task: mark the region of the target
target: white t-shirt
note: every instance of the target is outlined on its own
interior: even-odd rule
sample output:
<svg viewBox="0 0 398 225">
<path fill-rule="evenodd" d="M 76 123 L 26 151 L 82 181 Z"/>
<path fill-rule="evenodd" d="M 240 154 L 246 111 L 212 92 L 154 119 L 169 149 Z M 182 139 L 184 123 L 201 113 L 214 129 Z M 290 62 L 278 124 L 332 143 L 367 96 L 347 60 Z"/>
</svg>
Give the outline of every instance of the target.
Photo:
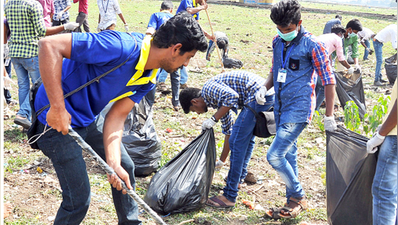
<svg viewBox="0 0 398 225">
<path fill-rule="evenodd" d="M 357 34 L 360 39 L 365 40 L 370 40 L 371 36 L 374 35 L 374 32 L 368 28 L 364 27 L 363 27 L 361 32 L 360 30 Z"/>
<path fill-rule="evenodd" d="M 383 29 L 379 32 L 378 32 L 374 38 L 378 40 L 380 42 L 385 43 L 390 41 L 391 42 L 394 49 L 398 48 L 397 47 L 397 25 L 395 24 L 391 24 Z"/>
<path fill-rule="evenodd" d="M 123 13 L 121 11 L 117 0 L 97 0 L 97 4 L 99 8 L 99 11 L 101 18 L 99 25 L 98 24 L 99 29 L 104 30 L 111 25 L 115 23 L 116 26 L 117 14 Z"/>
</svg>

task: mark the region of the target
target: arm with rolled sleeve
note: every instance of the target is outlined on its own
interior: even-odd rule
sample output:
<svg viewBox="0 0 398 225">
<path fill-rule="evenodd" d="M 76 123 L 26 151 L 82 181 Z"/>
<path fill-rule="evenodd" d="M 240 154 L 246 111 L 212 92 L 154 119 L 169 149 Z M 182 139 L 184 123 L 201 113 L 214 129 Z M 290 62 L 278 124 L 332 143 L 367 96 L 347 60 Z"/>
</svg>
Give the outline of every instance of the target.
<svg viewBox="0 0 398 225">
<path fill-rule="evenodd" d="M 312 51 L 312 60 L 313 66 L 316 72 L 320 77 L 322 79 L 322 83 L 325 87 L 326 107 L 326 111 L 325 115 L 328 116 L 332 116 L 333 114 L 334 101 L 335 89 L 335 77 L 332 71 L 332 69 L 329 62 L 329 58 L 323 45 L 316 42 Z"/>
</svg>

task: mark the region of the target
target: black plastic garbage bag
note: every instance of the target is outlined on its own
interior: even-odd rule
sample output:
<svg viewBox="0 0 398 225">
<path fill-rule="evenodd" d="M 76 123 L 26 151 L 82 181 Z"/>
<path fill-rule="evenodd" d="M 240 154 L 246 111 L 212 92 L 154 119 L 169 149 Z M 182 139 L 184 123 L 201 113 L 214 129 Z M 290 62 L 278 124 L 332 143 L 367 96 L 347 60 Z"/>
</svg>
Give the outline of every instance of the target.
<svg viewBox="0 0 398 225">
<path fill-rule="evenodd" d="M 385 69 L 387 77 L 389 81 L 389 83 L 393 85 L 397 77 L 397 54 L 394 54 L 394 55 L 386 59 L 385 60 Z"/>
<path fill-rule="evenodd" d="M 152 178 L 145 196 L 144 200 L 152 209 L 161 214 L 165 215 L 171 213 L 178 213 L 192 211 L 201 208 L 207 201 L 214 172 L 216 155 L 215 140 L 213 129 L 208 129 L 203 132 L 177 155 L 156 173 Z"/>
<path fill-rule="evenodd" d="M 397 64 L 390 63 L 386 62 L 385 65 L 385 69 L 387 77 L 389 81 L 389 83 L 393 85 L 397 77 Z"/>
<path fill-rule="evenodd" d="M 345 77 L 340 73 L 335 73 L 336 81 L 337 79 L 336 86 L 336 90 L 341 106 L 344 108 L 347 102 L 350 101 L 354 101 L 357 106 L 358 106 L 360 118 L 362 119 L 366 113 L 366 109 L 364 91 L 362 79 L 362 77 L 360 74 L 356 75 L 355 72 L 350 79 Z"/>
<path fill-rule="evenodd" d="M 223 60 L 223 64 L 225 68 L 240 68 L 244 65 L 243 64 L 240 60 L 231 58 L 224 57 Z"/>
<path fill-rule="evenodd" d="M 159 168 L 162 154 L 161 149 L 161 142 L 156 132 L 152 117 L 152 112 L 151 107 L 144 97 L 139 104 L 136 104 L 125 120 L 122 141 L 126 150 L 133 161 L 135 165 L 135 176 L 142 177 L 148 176 Z M 112 104 L 109 104 L 100 114 L 97 119 L 97 126 L 103 126 L 104 119 Z"/>
<path fill-rule="evenodd" d="M 371 188 L 376 168 L 377 159 L 375 154 L 367 154 L 366 145 L 368 138 L 348 130 L 338 125 L 338 129 L 334 132 L 327 132 L 326 178 L 327 204 L 328 224 L 343 225 L 362 224 L 360 225 L 372 224 L 372 199 Z"/>
</svg>

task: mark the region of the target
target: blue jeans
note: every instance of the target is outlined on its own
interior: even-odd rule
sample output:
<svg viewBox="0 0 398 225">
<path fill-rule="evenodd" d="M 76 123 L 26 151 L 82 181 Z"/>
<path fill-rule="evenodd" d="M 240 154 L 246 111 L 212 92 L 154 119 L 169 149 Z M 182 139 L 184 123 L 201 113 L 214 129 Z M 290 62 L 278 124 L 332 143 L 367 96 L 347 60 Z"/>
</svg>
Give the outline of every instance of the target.
<svg viewBox="0 0 398 225">
<path fill-rule="evenodd" d="M 29 102 L 30 79 L 33 84 L 36 80 L 40 78 L 39 64 L 38 60 L 38 56 L 30 58 L 12 58 L 12 62 L 18 79 L 18 93 L 20 109 L 16 114 L 27 118 L 30 120 L 31 112 L 31 108 Z"/>
<path fill-rule="evenodd" d="M 376 169 L 372 187 L 373 203 L 373 225 L 392 225 L 396 224 L 397 193 L 397 136 L 393 135 L 386 137 L 383 143 L 380 147 Z"/>
<path fill-rule="evenodd" d="M 62 196 L 63 200 L 57 213 L 54 224 L 80 224 L 86 214 L 90 204 L 90 185 L 85 162 L 82 156 L 82 149 L 71 136 L 60 133 L 52 129 L 44 134 L 37 143 L 42 152 L 51 159 L 62 189 Z M 122 192 L 112 188 L 112 194 L 119 224 L 142 224 L 138 217 L 138 210 L 137 203 L 128 195 L 123 195 Z M 97 126 L 95 121 L 87 127 L 74 129 L 97 153 L 99 156 L 105 160 L 105 154 L 103 142 L 103 134 Z M 134 164 L 122 144 L 121 147 L 121 166 L 129 173 L 131 184 L 135 190 Z M 38 132 L 42 132 L 44 125 L 39 123 L 38 128 Z"/>
<path fill-rule="evenodd" d="M 268 150 L 267 159 L 270 164 L 278 173 L 282 179 L 285 183 L 286 187 L 286 198 L 289 200 L 290 197 L 299 198 L 303 197 L 305 193 L 299 181 L 298 176 L 297 153 L 297 139 L 305 127 L 306 127 L 307 123 L 286 123 L 277 127 L 277 132 L 272 144 Z"/>
<path fill-rule="evenodd" d="M 319 111 L 320 106 L 324 100 L 325 99 L 324 86 L 323 87 L 321 79 L 318 75 L 316 86 L 315 88 L 316 98 L 316 105 L 315 110 L 318 111 Z"/>
<path fill-rule="evenodd" d="M 185 66 L 181 66 L 183 67 L 180 70 L 181 75 L 180 73 L 179 77 L 180 81 L 180 84 L 185 84 L 187 82 L 188 78 L 188 74 Z M 159 72 L 158 77 L 158 82 L 165 82 L 168 74 L 165 70 L 161 69 L 162 71 L 163 72 Z M 177 73 L 178 75 L 178 72 L 174 72 Z M 173 84 L 173 81 L 172 82 Z"/>
<path fill-rule="evenodd" d="M 175 106 L 179 106 L 180 104 L 179 100 L 180 80 L 180 75 L 177 71 L 170 74 L 171 83 L 172 93 L 172 105 Z M 165 70 L 161 69 L 160 68 L 157 75 L 158 79 L 158 82 L 165 82 L 166 79 L 168 74 Z M 154 102 L 156 89 L 154 87 L 147 95 L 147 99 L 151 106 Z"/>
<path fill-rule="evenodd" d="M 180 84 L 185 84 L 187 82 L 188 78 L 188 74 L 185 66 L 183 66 L 180 70 Z"/>
<path fill-rule="evenodd" d="M 364 53 L 363 60 L 367 60 L 368 59 L 369 51 L 365 48 Z M 370 48 L 370 44 L 369 40 L 364 40 L 365 47 L 366 45 L 368 47 L 366 48 Z"/>
<path fill-rule="evenodd" d="M 375 78 L 374 82 L 379 81 L 380 81 L 381 77 L 382 77 L 381 72 L 381 68 L 383 61 L 383 52 L 382 54 L 383 43 L 380 42 L 376 40 L 377 41 L 373 41 L 374 50 L 376 57 L 376 63 Z"/>
<path fill-rule="evenodd" d="M 232 129 L 232 133 L 229 140 L 230 150 L 230 169 L 228 174 L 227 181 L 226 185 L 223 190 L 224 191 L 223 195 L 231 202 L 235 202 L 238 195 L 238 186 L 241 181 L 246 177 L 247 173 L 247 168 L 255 143 L 255 137 L 253 134 L 253 132 L 256 121 L 254 114 L 248 108 L 244 107 L 237 118 L 234 124 Z M 269 110 L 268 109 L 274 105 L 273 99 L 274 95 L 266 97 L 267 102 L 263 105 L 259 105 L 254 101 L 248 104 L 252 108 L 257 112 Z"/>
</svg>

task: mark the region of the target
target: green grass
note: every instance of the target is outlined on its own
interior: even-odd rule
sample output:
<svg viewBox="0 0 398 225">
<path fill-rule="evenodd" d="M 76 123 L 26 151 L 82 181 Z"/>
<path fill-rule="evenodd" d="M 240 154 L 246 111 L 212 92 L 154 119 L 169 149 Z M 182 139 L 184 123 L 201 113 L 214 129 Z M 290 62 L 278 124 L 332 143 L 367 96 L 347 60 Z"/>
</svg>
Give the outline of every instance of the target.
<svg viewBox="0 0 398 225">
<path fill-rule="evenodd" d="M 270 9 L 265 9 L 213 4 L 209 3 L 209 13 L 214 31 L 223 31 L 228 35 L 230 43 L 229 57 L 241 60 L 244 64 L 244 69 L 257 74 L 263 77 L 267 77 L 271 66 L 272 56 L 271 42 L 276 33 L 276 28 L 270 19 Z M 170 224 L 176 224 L 189 219 L 193 219 L 200 223 L 208 220 L 213 224 L 232 224 L 236 223 L 249 224 L 263 224 L 270 221 L 262 218 L 263 214 L 255 211 L 250 211 L 239 202 L 243 199 L 251 197 L 240 191 L 237 206 L 232 212 L 204 208 L 193 212 L 168 216 L 164 219 Z M 18 171 L 38 158 L 43 156 L 42 154 L 26 152 L 26 136 L 17 128 L 4 130 L 4 147 L 7 152 L 13 151 L 15 156 L 5 158 L 6 165 L 5 176 L 9 173 Z M 122 11 L 131 31 L 144 33 L 151 14 L 159 11 L 161 1 L 145 0 L 119 0 Z M 302 12 L 303 26 L 315 35 L 320 35 L 323 30 L 323 25 L 329 20 L 334 18 L 334 14 L 325 14 Z M 217 59 L 213 56 L 211 61 L 207 63 L 203 73 L 190 73 L 189 86 L 200 88 L 208 79 L 221 71 Z M 302 6 L 307 7 L 346 11 L 369 12 L 383 14 L 396 14 L 396 9 L 386 9 L 349 6 L 340 6 L 328 4 L 319 4 L 302 2 Z M 172 133 L 167 135 L 182 135 L 195 137 L 200 133 L 200 129 L 191 128 L 187 129 L 177 121 L 171 121 L 168 117 L 161 121 L 154 121 L 158 130 L 172 129 Z M 110 189 L 105 175 L 89 174 L 90 181 L 93 193 L 100 196 L 110 196 Z M 365 27 L 377 32 L 393 22 L 374 18 L 358 17 L 343 14 L 343 26 L 352 18 L 358 18 Z M 326 221 L 326 210 L 322 208 L 309 210 L 293 220 L 282 220 L 283 224 L 296 224 L 304 220 Z M 180 152 L 187 143 L 175 143 L 171 145 L 162 142 L 162 166 Z M 92 31 L 95 32 L 98 21 L 98 9 L 95 0 L 89 0 L 89 23 Z M 256 149 L 253 153 L 254 158 L 265 158 L 266 150 L 272 142 L 272 138 L 257 140 Z M 318 137 L 325 135 L 321 131 L 316 134 L 303 133 L 298 142 L 298 146 L 312 142 Z M 304 148 L 304 153 L 310 161 L 316 156 L 325 157 L 325 151 L 315 148 Z M 224 136 L 221 132 L 220 126 L 215 126 L 215 132 L 217 143 L 217 156 L 222 152 Z M 190 114 L 181 114 L 183 119 L 190 119 L 194 116 L 198 118 L 191 123 L 200 123 L 203 119 L 211 116 L 215 111 L 210 109 L 207 114 L 202 115 Z M 37 218 L 27 218 L 23 216 L 11 223 L 6 221 L 6 224 L 41 224 Z M 102 211 L 116 217 L 112 202 L 103 202 L 100 207 Z M 89 213 L 82 224 L 103 224 L 101 220 Z M 205 12 L 200 12 L 200 23 L 206 31 L 210 32 L 210 27 Z M 223 187 L 224 183 L 215 182 L 212 186 L 211 195 L 217 194 Z M 388 42 L 383 49 L 383 54 L 387 56 L 392 55 L 395 51 Z M 280 179 L 273 170 L 260 175 L 270 179 Z M 76 18 L 78 5 L 73 3 L 71 10 L 70 20 L 72 21 Z M 366 98 L 372 98 L 377 99 L 380 94 L 376 94 L 371 90 L 365 90 Z M 283 202 L 276 199 L 269 199 L 268 205 L 282 206 Z M 313 178 L 325 180 L 325 167 L 317 168 L 321 175 Z M 137 193 L 142 197 L 147 190 L 137 183 Z M 161 111 L 166 115 L 171 117 L 174 113 L 171 108 L 166 108 Z M 124 31 L 122 23 L 118 18 L 117 30 Z M 199 52 L 196 57 L 204 59 L 204 53 Z M 174 1 L 174 11 L 178 8 L 179 1 Z M 167 97 L 161 97 L 160 101 L 171 102 Z M 313 124 L 322 124 L 321 116 Z M 273 194 L 284 196 L 284 190 Z M 59 196 L 59 192 L 52 192 L 46 194 Z M 6 125 L 12 126 L 12 121 L 5 121 Z M 94 202 L 101 200 L 94 196 L 92 200 Z M 363 55 L 363 48 L 359 46 L 359 51 Z M 370 62 L 366 62 L 364 65 L 371 67 Z M 145 212 L 143 218 L 150 218 Z M 11 95 L 18 96 L 14 90 Z M 216 176 L 220 175 L 216 171 Z"/>
</svg>

